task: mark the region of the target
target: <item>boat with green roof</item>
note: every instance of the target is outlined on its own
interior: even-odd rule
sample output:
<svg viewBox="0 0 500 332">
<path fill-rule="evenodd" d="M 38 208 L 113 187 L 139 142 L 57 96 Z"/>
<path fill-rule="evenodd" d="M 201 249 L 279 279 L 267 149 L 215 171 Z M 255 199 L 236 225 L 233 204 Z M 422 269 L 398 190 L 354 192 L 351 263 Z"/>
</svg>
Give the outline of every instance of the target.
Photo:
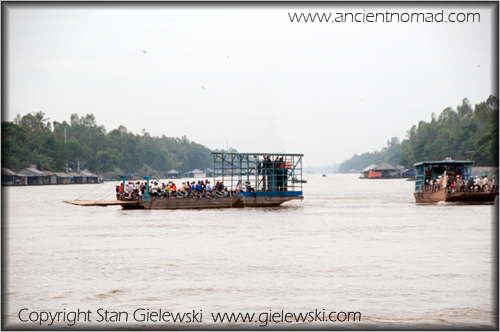
<svg viewBox="0 0 500 332">
<path fill-rule="evenodd" d="M 457 202 L 468 203 L 493 203 L 498 195 L 497 173 L 492 178 L 485 186 L 470 185 L 469 180 L 472 176 L 472 167 L 473 161 L 455 161 L 448 157 L 444 160 L 440 161 L 427 161 L 414 164 L 416 172 L 415 181 L 415 190 L 414 195 L 417 203 Z"/>
</svg>

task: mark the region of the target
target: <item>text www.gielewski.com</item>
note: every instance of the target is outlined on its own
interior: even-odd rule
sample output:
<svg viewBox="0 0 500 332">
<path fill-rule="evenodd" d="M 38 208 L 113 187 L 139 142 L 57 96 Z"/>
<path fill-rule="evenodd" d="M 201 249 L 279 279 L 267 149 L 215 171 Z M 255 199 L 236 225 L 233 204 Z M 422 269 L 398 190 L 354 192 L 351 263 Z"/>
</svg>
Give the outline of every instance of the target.
<svg viewBox="0 0 500 332">
<path fill-rule="evenodd" d="M 372 12 L 364 10 L 361 12 L 317 13 L 288 13 L 290 22 L 294 23 L 298 23 L 302 22 L 307 23 L 317 22 L 324 23 L 401 23 L 436 23 L 480 23 L 480 13 L 471 13 L 455 12 L 445 13 L 444 10 L 436 12 L 420 13 L 422 12 Z"/>
<path fill-rule="evenodd" d="M 296 312 L 285 312 L 284 310 L 273 312 L 271 311 L 258 314 L 254 313 L 211 313 L 213 321 L 216 323 L 237 323 L 235 322 L 259 323 L 261 327 L 267 326 L 269 323 L 273 323 L 324 322 L 332 322 L 361 321 L 361 312 L 334 312 L 336 311 L 329 312 L 317 309 L 314 311 L 294 313 Z"/>
</svg>

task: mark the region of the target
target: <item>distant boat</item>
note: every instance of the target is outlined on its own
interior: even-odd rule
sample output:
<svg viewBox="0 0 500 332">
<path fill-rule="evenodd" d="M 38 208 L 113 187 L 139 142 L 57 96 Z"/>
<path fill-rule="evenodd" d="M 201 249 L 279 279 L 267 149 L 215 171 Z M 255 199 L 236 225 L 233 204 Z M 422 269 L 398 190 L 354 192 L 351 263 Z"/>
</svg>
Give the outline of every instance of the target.
<svg viewBox="0 0 500 332">
<path fill-rule="evenodd" d="M 325 174 L 323 174 L 322 177 L 327 177 L 327 175 Z"/>
</svg>

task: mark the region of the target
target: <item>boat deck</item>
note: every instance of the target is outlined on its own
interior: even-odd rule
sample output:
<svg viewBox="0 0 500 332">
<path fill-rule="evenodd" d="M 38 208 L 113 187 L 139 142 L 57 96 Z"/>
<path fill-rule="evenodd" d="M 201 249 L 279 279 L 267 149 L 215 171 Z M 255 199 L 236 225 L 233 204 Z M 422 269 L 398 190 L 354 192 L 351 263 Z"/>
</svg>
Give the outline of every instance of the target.
<svg viewBox="0 0 500 332">
<path fill-rule="evenodd" d="M 179 198 L 151 197 L 151 200 L 145 201 L 130 201 L 108 200 L 68 200 L 63 202 L 80 206 L 98 206 L 102 207 L 111 206 L 122 206 L 123 209 L 183 209 L 216 208 L 262 207 L 278 206 L 287 201 L 294 200 L 303 199 L 302 192 L 288 192 L 270 193 L 262 192 L 264 193 L 243 193 L 237 196 L 214 198 Z"/>
</svg>

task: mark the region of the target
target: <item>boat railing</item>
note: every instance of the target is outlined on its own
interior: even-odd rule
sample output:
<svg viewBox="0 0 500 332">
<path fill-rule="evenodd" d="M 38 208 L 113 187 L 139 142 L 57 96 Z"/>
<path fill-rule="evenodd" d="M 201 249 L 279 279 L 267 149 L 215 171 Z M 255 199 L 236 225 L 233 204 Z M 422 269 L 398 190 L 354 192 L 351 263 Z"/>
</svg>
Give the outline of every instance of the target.
<svg viewBox="0 0 500 332">
<path fill-rule="evenodd" d="M 426 185 L 422 186 L 422 192 L 429 193 L 436 192 L 440 190 L 441 189 L 441 185 Z"/>
<path fill-rule="evenodd" d="M 492 185 L 488 184 L 486 185 L 481 186 L 475 185 L 463 185 L 459 187 L 455 188 L 450 187 L 449 185 L 447 188 L 448 193 L 471 193 L 475 192 L 490 193 L 498 193 L 498 186 L 496 185 Z"/>
</svg>

